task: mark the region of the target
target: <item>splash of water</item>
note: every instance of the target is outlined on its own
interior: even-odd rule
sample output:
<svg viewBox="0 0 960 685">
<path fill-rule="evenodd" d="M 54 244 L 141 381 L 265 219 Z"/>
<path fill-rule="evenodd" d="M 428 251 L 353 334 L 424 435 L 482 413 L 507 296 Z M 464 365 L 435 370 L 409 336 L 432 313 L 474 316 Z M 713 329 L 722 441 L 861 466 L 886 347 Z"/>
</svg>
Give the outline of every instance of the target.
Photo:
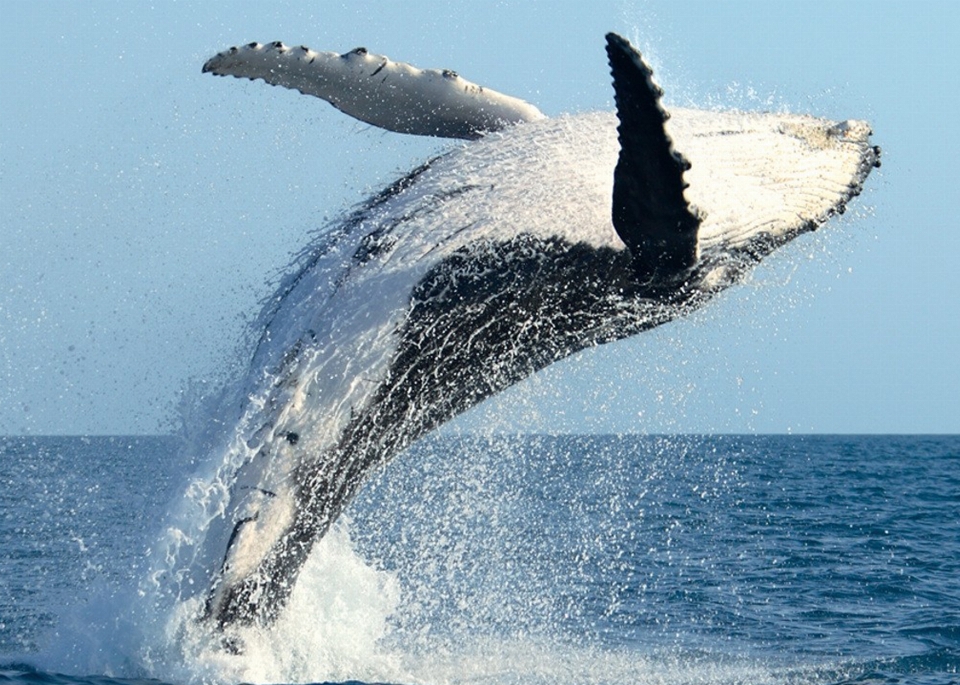
<svg viewBox="0 0 960 685">
<path fill-rule="evenodd" d="M 365 680 L 370 682 L 389 680 L 397 675 L 393 667 L 394 656 L 380 650 L 379 641 L 387 632 L 387 621 L 397 606 L 399 595 L 398 583 L 391 574 L 374 568 L 357 555 L 345 521 L 333 528 L 312 555 L 294 592 L 288 609 L 277 623 L 268 629 L 251 626 L 241 629 L 233 636 L 243 642 L 241 655 L 224 648 L 223 636 L 196 619 L 202 610 L 202 597 L 194 597 L 176 603 L 146 656 L 148 671 L 181 682 L 295 682 Z"/>
</svg>

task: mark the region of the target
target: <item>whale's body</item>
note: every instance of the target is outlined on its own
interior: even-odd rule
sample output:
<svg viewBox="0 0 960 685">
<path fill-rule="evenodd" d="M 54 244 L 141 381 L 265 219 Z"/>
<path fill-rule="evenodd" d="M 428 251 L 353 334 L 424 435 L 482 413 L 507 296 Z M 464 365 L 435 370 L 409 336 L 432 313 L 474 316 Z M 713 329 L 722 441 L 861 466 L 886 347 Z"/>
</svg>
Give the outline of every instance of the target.
<svg viewBox="0 0 960 685">
<path fill-rule="evenodd" d="M 230 477 L 228 505 L 211 527 L 205 545 L 222 551 L 222 564 L 214 570 L 204 615 L 219 626 L 270 621 L 277 616 L 314 542 L 326 532 L 368 473 L 438 425 L 542 368 L 587 347 L 615 341 L 665 323 L 699 307 L 777 247 L 823 223 L 857 193 L 879 154 L 869 143 L 869 128 L 861 122 L 836 123 L 804 116 L 674 110 L 667 130 L 690 164 L 672 152 L 659 107 L 659 95 L 638 57 L 613 38 L 611 55 L 620 112 L 549 118 L 532 117 L 520 125 L 505 125 L 420 166 L 346 216 L 305 257 L 261 314 L 262 335 L 251 365 L 237 432 L 240 456 Z M 645 90 L 642 104 L 628 102 L 635 90 Z M 636 168 L 659 154 L 650 168 Z M 617 67 L 624 54 L 634 62 Z"/>
</svg>

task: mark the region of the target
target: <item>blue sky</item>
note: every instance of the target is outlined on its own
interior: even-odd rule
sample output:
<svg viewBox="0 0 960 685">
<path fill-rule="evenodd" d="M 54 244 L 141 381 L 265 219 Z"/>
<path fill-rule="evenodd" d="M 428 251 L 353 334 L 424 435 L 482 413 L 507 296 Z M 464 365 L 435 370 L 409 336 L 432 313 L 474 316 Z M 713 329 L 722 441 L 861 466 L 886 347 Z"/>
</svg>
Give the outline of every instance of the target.
<svg viewBox="0 0 960 685">
<path fill-rule="evenodd" d="M 0 56 L 0 433 L 148 433 L 176 429 L 185 390 L 192 398 L 242 370 L 245 328 L 272 284 L 313 230 L 446 143 L 382 132 L 347 118 L 320 101 L 275 88 L 200 74 L 204 59 L 235 43 L 276 40 L 343 52 L 359 45 L 421 67 L 449 67 L 469 79 L 536 103 L 547 115 L 613 107 L 602 37 L 611 29 L 628 37 L 651 59 L 670 105 L 800 111 L 837 119 L 868 118 L 884 151 L 883 166 L 845 217 L 778 254 L 741 285 L 695 316 L 633 339 L 576 356 L 482 406 L 458 424 L 469 429 L 673 432 L 960 432 L 960 284 L 957 192 L 960 4 L 949 2 L 575 2 L 569 1 L 228 3 L 0 2 L 6 45 Z"/>
</svg>

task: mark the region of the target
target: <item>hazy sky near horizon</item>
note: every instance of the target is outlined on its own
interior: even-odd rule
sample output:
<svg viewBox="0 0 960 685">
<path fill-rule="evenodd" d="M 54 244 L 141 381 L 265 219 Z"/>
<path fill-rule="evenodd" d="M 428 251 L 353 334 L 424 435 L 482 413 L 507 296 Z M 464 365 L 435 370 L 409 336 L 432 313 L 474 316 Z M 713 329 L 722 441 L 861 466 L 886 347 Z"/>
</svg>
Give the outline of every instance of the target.
<svg viewBox="0 0 960 685">
<path fill-rule="evenodd" d="M 669 106 L 781 110 L 871 121 L 884 161 L 845 216 L 782 250 L 740 285 L 694 316 L 632 339 L 576 355 L 471 412 L 460 427 L 542 431 L 731 432 L 960 432 L 960 289 L 957 170 L 960 153 L 960 4 L 951 2 L 580 2 L 551 0 L 263 3 L 247 2 L 0 2 L 6 45 L 0 56 L 0 434 L 148 433 L 174 431 L 197 396 L 243 370 L 250 323 L 273 284 L 317 228 L 450 142 L 400 136 L 353 121 L 319 100 L 257 83 L 201 75 L 200 67 L 209 56 L 236 43 L 277 40 L 340 52 L 360 46 L 418 66 L 452 68 L 471 81 L 529 100 L 549 115 L 613 108 L 602 35 L 612 29 L 628 37 L 652 62 Z"/>
</svg>

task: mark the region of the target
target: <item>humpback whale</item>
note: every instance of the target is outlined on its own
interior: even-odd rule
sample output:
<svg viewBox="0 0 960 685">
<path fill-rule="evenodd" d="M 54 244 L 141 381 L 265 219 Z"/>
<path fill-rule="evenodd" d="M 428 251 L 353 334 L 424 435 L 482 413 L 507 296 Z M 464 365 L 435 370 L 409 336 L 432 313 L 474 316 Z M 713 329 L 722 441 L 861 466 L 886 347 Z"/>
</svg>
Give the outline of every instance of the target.
<svg viewBox="0 0 960 685">
<path fill-rule="evenodd" d="M 612 33 L 605 37 L 617 111 L 545 118 L 535 106 L 469 82 L 450 71 L 420 70 L 359 49 L 340 55 L 273 43 L 231 48 L 208 60 L 203 72 L 262 80 L 322 98 L 355 118 L 395 131 L 468 140 L 413 169 L 337 221 L 307 250 L 259 315 L 259 336 L 236 420 L 234 456 L 224 480 L 227 495 L 203 542 L 216 562 L 209 572 L 201 619 L 222 630 L 245 625 L 268 625 L 278 617 L 315 542 L 323 536 L 372 471 L 425 434 L 488 397 L 579 350 L 620 340 L 686 315 L 738 281 L 767 254 L 843 211 L 880 159 L 866 122 L 834 122 L 803 115 L 664 109 L 650 66 L 624 38 Z"/>
</svg>

